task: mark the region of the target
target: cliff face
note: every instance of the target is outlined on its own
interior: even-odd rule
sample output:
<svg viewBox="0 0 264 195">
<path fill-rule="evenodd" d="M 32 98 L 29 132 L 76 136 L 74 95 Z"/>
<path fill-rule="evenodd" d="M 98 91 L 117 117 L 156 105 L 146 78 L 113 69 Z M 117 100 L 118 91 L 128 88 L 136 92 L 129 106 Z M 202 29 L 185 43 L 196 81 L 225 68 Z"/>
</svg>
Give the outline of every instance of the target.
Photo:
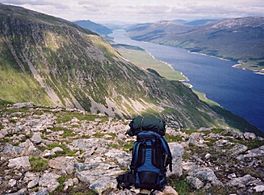
<svg viewBox="0 0 264 195">
<path fill-rule="evenodd" d="M 70 22 L 64 20 L 17 7 L 0 4 L 0 68 L 1 85 L 0 99 L 13 102 L 22 101 L 31 101 L 37 104 L 54 105 L 82 109 L 96 113 L 104 113 L 110 116 L 128 117 L 140 113 L 148 112 L 161 114 L 176 126 L 189 128 L 206 126 L 228 126 L 224 118 L 207 105 L 199 100 L 195 94 L 181 83 L 164 79 L 140 69 L 125 60 L 106 42 L 96 34 L 81 28 Z M 255 128 L 245 123 L 248 128 Z"/>
</svg>

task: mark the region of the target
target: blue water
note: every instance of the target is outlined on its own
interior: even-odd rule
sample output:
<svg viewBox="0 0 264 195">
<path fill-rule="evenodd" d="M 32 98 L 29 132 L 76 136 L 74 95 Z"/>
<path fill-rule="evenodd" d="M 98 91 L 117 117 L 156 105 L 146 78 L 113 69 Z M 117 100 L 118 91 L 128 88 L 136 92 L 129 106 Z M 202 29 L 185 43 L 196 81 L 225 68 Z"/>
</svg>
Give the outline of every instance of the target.
<svg viewBox="0 0 264 195">
<path fill-rule="evenodd" d="M 237 62 L 224 60 L 217 58 L 194 53 L 191 53 L 184 49 L 172 47 L 132 40 L 129 38 L 124 30 L 117 30 L 111 35 L 114 39 L 114 42 L 123 44 L 127 44 L 141 47 L 152 54 L 156 58 L 172 65 L 175 69 L 180 71 L 189 78 L 190 82 L 194 88 L 202 92 L 206 93 L 207 97 L 217 102 L 223 107 L 244 118 L 259 128 L 264 132 L 264 76 L 256 74 L 252 72 L 231 67 Z"/>
</svg>

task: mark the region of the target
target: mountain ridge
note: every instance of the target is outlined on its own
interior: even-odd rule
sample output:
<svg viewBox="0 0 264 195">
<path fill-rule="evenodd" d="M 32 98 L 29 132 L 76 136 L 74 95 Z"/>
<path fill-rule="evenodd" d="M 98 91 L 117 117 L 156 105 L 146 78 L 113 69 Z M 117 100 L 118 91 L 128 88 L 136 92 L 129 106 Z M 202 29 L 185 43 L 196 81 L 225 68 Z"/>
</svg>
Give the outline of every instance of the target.
<svg viewBox="0 0 264 195">
<path fill-rule="evenodd" d="M 199 100 L 197 96 L 180 82 L 174 81 L 169 81 L 154 74 L 149 73 L 124 60 L 122 56 L 99 36 L 91 32 L 66 21 L 34 12 L 25 9 L 12 6 L 0 5 L 0 41 L 0 48 L 1 52 L 0 63 L 1 88 L 5 89 L 0 92 L 0 99 L 13 102 L 32 101 L 40 105 L 47 104 L 82 109 L 95 113 L 102 113 L 114 117 L 128 118 L 134 115 L 148 113 L 158 114 L 162 116 L 173 125 L 179 128 L 186 128 L 220 126 L 229 126 L 246 131 L 259 131 L 253 126 L 239 118 L 229 118 Z M 25 76 L 27 82 L 23 84 Z M 32 86 L 35 86 L 35 91 Z"/>
<path fill-rule="evenodd" d="M 238 18 L 224 19 L 201 26 L 197 26 L 187 29 L 188 25 L 175 26 L 171 25 L 161 32 L 156 33 L 160 26 L 155 27 L 156 23 L 148 25 L 144 30 L 136 29 L 134 31 L 133 26 L 127 29 L 132 38 L 138 40 L 150 41 L 156 43 L 184 48 L 193 51 L 204 53 L 206 54 L 240 62 L 240 67 L 255 71 L 262 74 L 264 70 L 263 68 L 264 58 L 263 54 L 264 44 L 264 17 L 246 17 L 242 18 Z"/>
<path fill-rule="evenodd" d="M 93 22 L 94 21 L 88 20 L 77 20 L 79 21 L 74 21 L 74 23 L 85 29 L 87 29 L 96 33 L 102 36 L 106 36 L 108 34 L 112 33 L 112 30 L 109 28 L 101 24 Z"/>
</svg>

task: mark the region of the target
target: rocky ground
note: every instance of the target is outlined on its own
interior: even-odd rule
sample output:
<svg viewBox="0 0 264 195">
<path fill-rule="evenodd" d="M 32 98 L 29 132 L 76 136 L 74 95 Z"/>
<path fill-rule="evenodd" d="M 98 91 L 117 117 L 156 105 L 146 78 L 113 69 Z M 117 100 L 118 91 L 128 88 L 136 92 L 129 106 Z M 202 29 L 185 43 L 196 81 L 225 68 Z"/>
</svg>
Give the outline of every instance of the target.
<svg viewBox="0 0 264 195">
<path fill-rule="evenodd" d="M 67 110 L 59 108 L 36 107 L 29 103 L 19 103 L 8 106 L 2 106 L 0 112 L 0 194 L 36 194 L 40 195 L 49 194 L 117 194 L 122 195 L 137 194 L 139 190 L 117 190 L 115 177 L 127 170 L 131 159 L 131 149 L 134 139 L 125 135 L 129 121 L 110 118 L 102 115 L 94 115 L 76 110 Z M 195 130 L 178 130 L 171 128 L 167 128 L 167 137 L 173 156 L 173 171 L 168 173 L 169 186 L 162 192 L 154 192 L 157 194 L 264 194 L 264 142 L 262 137 L 258 137 L 251 133 L 242 133 L 229 129 L 213 129 L 203 128 Z"/>
</svg>

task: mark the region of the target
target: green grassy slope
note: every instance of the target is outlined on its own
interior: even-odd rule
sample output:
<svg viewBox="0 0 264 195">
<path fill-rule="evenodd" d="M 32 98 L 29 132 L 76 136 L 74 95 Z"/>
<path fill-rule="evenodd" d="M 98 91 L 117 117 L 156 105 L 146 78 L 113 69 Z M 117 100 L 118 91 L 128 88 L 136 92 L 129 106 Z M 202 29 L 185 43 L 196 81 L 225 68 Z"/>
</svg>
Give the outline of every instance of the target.
<svg viewBox="0 0 264 195">
<path fill-rule="evenodd" d="M 187 78 L 180 72 L 175 70 L 167 64 L 156 59 L 145 51 L 141 49 L 142 50 L 138 49 L 128 48 L 124 46 L 120 46 L 116 45 L 117 49 L 122 56 L 130 61 L 137 66 L 146 70 L 150 68 L 156 70 L 161 76 L 166 78 L 170 80 L 186 80 Z"/>
</svg>

